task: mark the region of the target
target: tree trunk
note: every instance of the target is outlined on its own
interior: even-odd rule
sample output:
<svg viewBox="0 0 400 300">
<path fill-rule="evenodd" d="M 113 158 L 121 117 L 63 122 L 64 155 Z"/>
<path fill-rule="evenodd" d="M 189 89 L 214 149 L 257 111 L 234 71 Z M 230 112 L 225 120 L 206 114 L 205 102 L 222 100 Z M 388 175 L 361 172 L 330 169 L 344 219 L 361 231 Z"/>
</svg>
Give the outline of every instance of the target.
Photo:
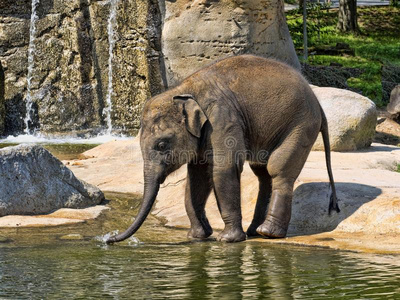
<svg viewBox="0 0 400 300">
<path fill-rule="evenodd" d="M 303 11 L 304 1 L 305 0 L 300 0 L 298 1 L 299 7 L 299 11 Z"/>
<path fill-rule="evenodd" d="M 338 20 L 337 29 L 343 32 L 358 32 L 357 15 L 357 0 L 339 0 L 339 13 Z"/>
</svg>

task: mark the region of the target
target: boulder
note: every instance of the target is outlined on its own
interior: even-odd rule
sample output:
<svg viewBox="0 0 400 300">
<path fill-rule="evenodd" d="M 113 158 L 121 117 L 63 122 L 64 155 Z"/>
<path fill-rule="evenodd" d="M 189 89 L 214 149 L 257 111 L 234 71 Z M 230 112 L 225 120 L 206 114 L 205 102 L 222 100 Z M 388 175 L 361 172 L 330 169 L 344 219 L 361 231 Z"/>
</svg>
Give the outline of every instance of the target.
<svg viewBox="0 0 400 300">
<path fill-rule="evenodd" d="M 267 57 L 272 57 L 286 62 L 299 70 L 300 66 L 289 32 L 284 13 L 283 1 L 274 0 L 270 1 L 238 1 L 226 0 L 220 1 L 198 0 L 194 1 L 178 0 L 176 1 L 165 1 L 165 6 L 162 10 L 165 16 L 162 34 L 162 51 L 164 56 L 168 85 L 173 85 L 192 73 L 216 60 L 229 56 L 246 53 Z"/>
<path fill-rule="evenodd" d="M 400 120 L 400 85 L 397 85 L 392 91 L 390 97 L 390 102 L 387 107 L 387 110 L 391 115 L 394 119 L 399 118 Z"/>
<path fill-rule="evenodd" d="M 4 130 L 4 121 L 5 115 L 4 96 L 4 71 L 2 67 L 1 60 L 0 62 L 0 136 L 3 134 Z"/>
<path fill-rule="evenodd" d="M 312 86 L 313 90 L 317 97 L 324 111 L 328 121 L 331 150 L 336 151 L 351 151 L 364 148 L 370 146 L 374 137 L 377 118 L 377 112 L 375 104 L 369 99 L 356 93 L 350 91 L 334 88 Z M 323 142 L 320 134 L 312 150 L 324 150 Z"/>
<path fill-rule="evenodd" d="M 32 215 L 39 214 L 48 213 L 60 208 L 82 208 L 98 204 L 104 199 L 104 195 L 98 188 L 76 178 L 75 175 L 56 158 L 45 149 L 39 146 L 25 145 L 4 148 L 0 150 L 0 216 L 13 214 L 24 215 L 28 214 Z"/>
</svg>

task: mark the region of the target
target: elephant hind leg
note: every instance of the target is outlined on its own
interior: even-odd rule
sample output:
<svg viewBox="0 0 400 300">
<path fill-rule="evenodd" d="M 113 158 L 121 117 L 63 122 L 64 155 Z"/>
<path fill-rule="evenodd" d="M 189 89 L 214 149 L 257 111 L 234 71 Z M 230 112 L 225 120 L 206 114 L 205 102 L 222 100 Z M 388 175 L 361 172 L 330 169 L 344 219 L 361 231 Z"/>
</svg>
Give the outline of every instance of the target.
<svg viewBox="0 0 400 300">
<path fill-rule="evenodd" d="M 272 152 L 267 165 L 267 169 L 272 178 L 272 193 L 267 215 L 265 221 L 256 230 L 258 234 L 268 237 L 277 238 L 281 238 L 286 236 L 291 216 L 291 211 L 294 183 L 301 171 L 306 161 L 315 139 L 310 139 L 309 132 L 294 133 L 286 138 L 280 146 Z M 318 133 L 316 130 L 315 138 Z"/>
<path fill-rule="evenodd" d="M 291 216 L 291 209 L 293 189 L 293 185 L 290 181 L 285 178 L 277 177 L 272 180 L 272 184 L 273 188 L 270 202 L 267 215 L 264 222 L 256 229 L 257 233 L 263 236 L 274 238 L 281 238 L 286 236 Z"/>
<path fill-rule="evenodd" d="M 253 163 L 250 163 L 250 166 L 253 172 L 257 177 L 259 182 L 259 190 L 255 209 L 253 219 L 249 227 L 246 232 L 248 237 L 255 236 L 259 236 L 256 230 L 265 220 L 272 189 L 272 179 L 270 175 L 267 170 L 267 166 Z"/>
<path fill-rule="evenodd" d="M 212 185 L 207 164 L 188 164 L 188 171 L 185 194 L 185 208 L 191 224 L 191 228 L 188 233 L 188 238 L 199 239 L 204 239 L 210 236 L 213 232 L 213 231 L 206 216 L 205 209 L 206 202 L 212 189 Z"/>
</svg>

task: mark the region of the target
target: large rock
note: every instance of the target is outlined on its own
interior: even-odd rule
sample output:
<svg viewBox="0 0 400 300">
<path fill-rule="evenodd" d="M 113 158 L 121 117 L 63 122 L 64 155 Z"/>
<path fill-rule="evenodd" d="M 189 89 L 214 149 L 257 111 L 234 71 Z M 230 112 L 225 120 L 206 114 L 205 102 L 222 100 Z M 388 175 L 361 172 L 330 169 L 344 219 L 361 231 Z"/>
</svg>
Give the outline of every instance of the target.
<svg viewBox="0 0 400 300">
<path fill-rule="evenodd" d="M 109 56 L 109 45 L 107 28 L 111 1 L 71 0 L 67 1 L 57 0 L 40 0 L 37 9 L 38 19 L 36 23 L 35 48 L 33 58 L 32 97 L 41 133 L 55 133 L 75 131 L 79 133 L 100 131 L 105 125 L 105 118 L 102 112 L 105 106 L 108 86 Z M 117 3 L 116 21 L 114 25 L 115 39 L 113 66 L 112 123 L 115 129 L 133 133 L 139 128 L 139 116 L 144 100 L 163 89 L 160 68 L 160 37 L 161 23 L 157 0 L 111 0 Z M 6 135 L 20 132 L 24 129 L 25 105 L 27 82 L 29 34 L 31 7 L 32 0 L 0 0 L 0 57 L 6 70 Z"/>
<path fill-rule="evenodd" d="M 104 195 L 98 188 L 76 178 L 72 172 L 46 150 L 39 146 L 20 145 L 20 146 L 4 148 L 0 150 L 0 216 L 15 214 L 39 214 L 48 213 L 60 208 L 82 208 L 98 204 L 104 199 Z"/>
<path fill-rule="evenodd" d="M 331 150 L 336 151 L 350 151 L 367 147 L 371 145 L 374 136 L 377 119 L 377 113 L 375 104 L 369 99 L 356 93 L 350 91 L 334 88 L 320 87 L 312 86 L 313 90 L 317 97 L 324 111 L 328 121 Z M 320 134 L 313 148 L 315 150 L 324 150 L 323 142 Z"/>
<path fill-rule="evenodd" d="M 5 115 L 4 96 L 4 71 L 2 67 L 1 60 L 0 62 L 0 136 L 3 134 L 4 130 L 4 121 Z"/>
<path fill-rule="evenodd" d="M 390 97 L 390 102 L 387 107 L 387 111 L 391 114 L 393 118 L 399 118 L 400 120 L 400 85 L 397 85 L 392 91 Z"/>
<path fill-rule="evenodd" d="M 259 0 L 249 1 L 239 1 L 225 0 L 221 1 L 199 0 L 189 2 L 185 0 L 176 1 L 166 1 L 163 13 L 165 15 L 162 33 L 162 49 L 165 60 L 166 72 L 168 84 L 172 85 L 204 66 L 209 64 L 217 59 L 233 55 L 247 53 L 276 58 L 286 62 L 296 68 L 301 69 L 286 22 L 283 0 L 263 1 Z"/>
</svg>

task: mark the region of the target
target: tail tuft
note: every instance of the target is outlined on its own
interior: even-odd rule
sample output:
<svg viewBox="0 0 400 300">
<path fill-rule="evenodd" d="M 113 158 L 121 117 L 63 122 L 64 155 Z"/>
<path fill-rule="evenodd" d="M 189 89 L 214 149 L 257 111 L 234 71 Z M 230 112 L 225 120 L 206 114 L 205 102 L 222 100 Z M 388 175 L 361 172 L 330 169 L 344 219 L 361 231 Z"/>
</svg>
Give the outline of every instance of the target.
<svg viewBox="0 0 400 300">
<path fill-rule="evenodd" d="M 330 183 L 331 192 L 329 204 L 329 215 L 331 215 L 332 210 L 336 210 L 337 213 L 341 212 L 340 211 L 338 204 L 338 200 L 336 196 L 336 189 L 333 177 L 331 165 L 331 159 L 330 146 L 328 128 L 328 123 L 325 115 L 324 112 L 320 106 L 322 122 L 321 123 L 321 128 L 320 130 L 322 135 L 324 146 L 326 162 L 327 169 Z"/>
<path fill-rule="evenodd" d="M 338 214 L 340 211 L 340 209 L 338 205 L 338 201 L 337 196 L 332 193 L 330 197 L 329 208 L 329 215 L 331 215 L 332 210 L 335 210 Z"/>
</svg>

